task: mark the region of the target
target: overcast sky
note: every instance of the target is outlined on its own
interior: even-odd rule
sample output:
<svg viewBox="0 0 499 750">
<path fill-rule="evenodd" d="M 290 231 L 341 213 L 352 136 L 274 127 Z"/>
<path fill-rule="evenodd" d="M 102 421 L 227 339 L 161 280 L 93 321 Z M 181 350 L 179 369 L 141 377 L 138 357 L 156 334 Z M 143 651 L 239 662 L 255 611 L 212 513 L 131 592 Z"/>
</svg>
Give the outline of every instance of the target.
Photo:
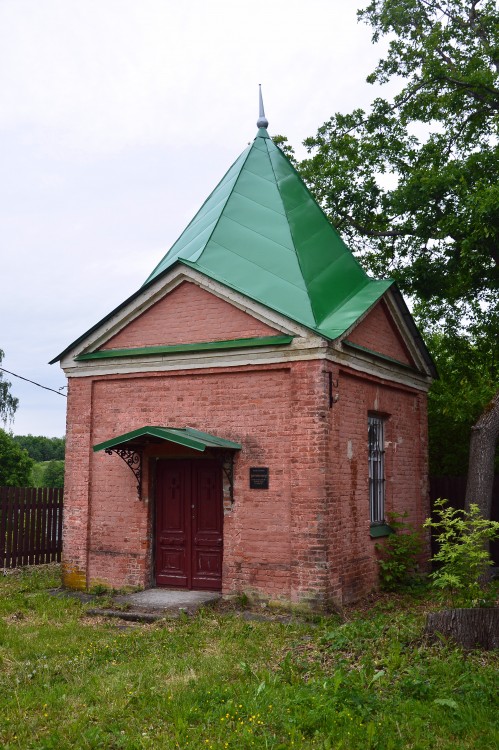
<svg viewBox="0 0 499 750">
<path fill-rule="evenodd" d="M 356 9 L 368 3 L 364 0 L 269 0 L 263 4 L 242 0 L 35 0 L 0 0 L 0 348 L 6 352 L 3 367 L 57 390 L 66 383 L 63 371 L 49 361 L 140 286 L 239 154 L 255 136 L 258 113 L 258 83 L 262 83 L 270 134 L 284 133 L 302 156 L 299 144 L 335 112 L 367 105 L 376 92 L 364 81 L 382 52 L 371 44 L 369 28 L 356 22 Z M 66 399 L 7 375 L 21 403 L 11 428 L 15 434 L 64 435 Z"/>
</svg>

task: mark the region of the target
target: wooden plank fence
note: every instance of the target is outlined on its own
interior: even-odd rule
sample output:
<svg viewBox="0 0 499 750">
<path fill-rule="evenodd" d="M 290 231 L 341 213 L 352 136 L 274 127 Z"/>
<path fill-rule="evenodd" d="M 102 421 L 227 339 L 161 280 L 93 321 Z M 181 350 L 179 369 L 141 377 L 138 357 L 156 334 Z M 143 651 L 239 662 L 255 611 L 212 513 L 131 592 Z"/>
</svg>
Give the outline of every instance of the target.
<svg viewBox="0 0 499 750">
<path fill-rule="evenodd" d="M 36 488 L 0 487 L 0 568 L 13 568 L 26 565 L 37 565 L 61 560 L 62 538 L 63 488 Z"/>
</svg>

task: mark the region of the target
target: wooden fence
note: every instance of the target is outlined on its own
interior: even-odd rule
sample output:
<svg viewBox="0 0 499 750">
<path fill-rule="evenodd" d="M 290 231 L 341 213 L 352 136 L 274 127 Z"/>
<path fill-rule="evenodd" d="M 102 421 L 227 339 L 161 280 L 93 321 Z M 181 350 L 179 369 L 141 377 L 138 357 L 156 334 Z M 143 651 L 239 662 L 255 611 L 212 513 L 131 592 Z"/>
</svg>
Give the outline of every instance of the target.
<svg viewBox="0 0 499 750">
<path fill-rule="evenodd" d="M 464 509 L 467 479 L 466 476 L 448 477 L 430 477 L 430 499 L 432 508 L 436 499 L 441 498 L 448 499 L 453 507 Z M 494 479 L 491 516 L 492 520 L 499 521 L 499 475 L 496 475 Z M 495 564 L 499 566 L 499 541 L 495 541 L 490 544 L 491 556 Z"/>
<path fill-rule="evenodd" d="M 32 488 L 0 487 L 0 568 L 12 568 L 25 565 L 37 565 L 61 560 L 62 542 L 62 526 L 63 488 Z"/>
</svg>

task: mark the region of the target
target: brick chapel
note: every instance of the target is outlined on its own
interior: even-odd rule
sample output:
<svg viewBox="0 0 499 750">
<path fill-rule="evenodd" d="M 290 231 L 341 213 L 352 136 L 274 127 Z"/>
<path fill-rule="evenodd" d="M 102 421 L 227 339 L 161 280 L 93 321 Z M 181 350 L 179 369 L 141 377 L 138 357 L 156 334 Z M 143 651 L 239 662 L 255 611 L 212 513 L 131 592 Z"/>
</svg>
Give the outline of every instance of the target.
<svg viewBox="0 0 499 750">
<path fill-rule="evenodd" d="M 320 608 L 357 599 L 377 586 L 376 540 L 390 533 L 386 514 L 407 512 L 409 521 L 419 528 L 429 514 L 427 448 L 427 390 L 437 372 L 398 289 L 392 281 L 369 279 L 313 198 L 295 169 L 269 136 L 262 106 L 256 137 L 225 174 L 191 222 L 138 290 L 56 357 L 68 378 L 68 400 L 64 524 L 63 581 L 68 588 L 86 589 L 100 583 L 114 588 L 158 586 L 217 591 Z"/>
</svg>

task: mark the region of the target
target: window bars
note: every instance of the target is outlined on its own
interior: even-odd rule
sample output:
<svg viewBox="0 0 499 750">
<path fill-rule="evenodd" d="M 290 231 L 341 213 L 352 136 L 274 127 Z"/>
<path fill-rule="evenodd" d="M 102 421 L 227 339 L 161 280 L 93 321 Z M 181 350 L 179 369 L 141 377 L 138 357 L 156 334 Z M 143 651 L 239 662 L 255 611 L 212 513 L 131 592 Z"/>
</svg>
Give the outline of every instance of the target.
<svg viewBox="0 0 499 750">
<path fill-rule="evenodd" d="M 384 524 L 385 488 L 384 463 L 384 421 L 381 417 L 375 416 L 368 416 L 368 451 L 369 473 L 369 494 L 370 520 L 371 524 Z"/>
</svg>

